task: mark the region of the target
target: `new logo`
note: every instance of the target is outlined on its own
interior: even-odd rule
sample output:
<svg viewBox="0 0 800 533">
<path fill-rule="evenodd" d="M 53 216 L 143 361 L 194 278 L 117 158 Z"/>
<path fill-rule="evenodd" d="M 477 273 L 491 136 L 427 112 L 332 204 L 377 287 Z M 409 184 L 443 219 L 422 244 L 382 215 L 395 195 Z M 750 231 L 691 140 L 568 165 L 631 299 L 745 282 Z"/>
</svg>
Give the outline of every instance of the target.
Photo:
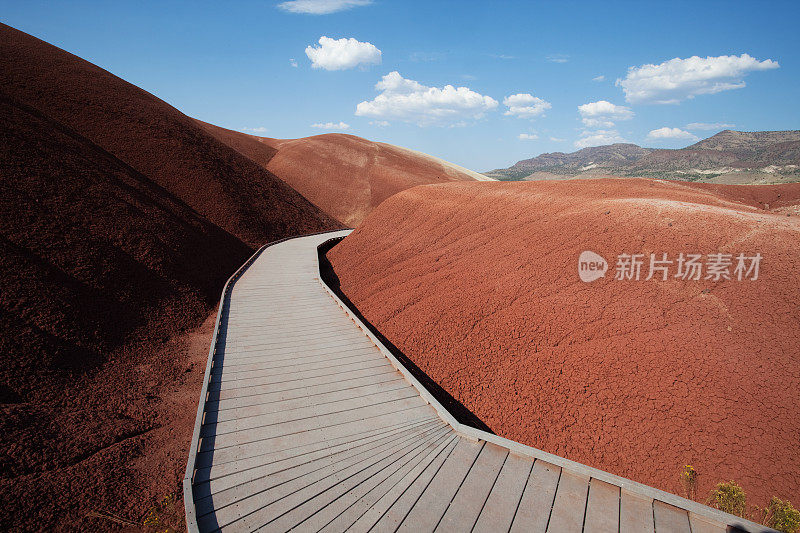
<svg viewBox="0 0 800 533">
<path fill-rule="evenodd" d="M 581 280 L 588 283 L 605 276 L 605 274 L 608 269 L 608 263 L 603 257 L 591 251 L 584 251 L 579 255 L 578 268 L 578 273 Z"/>
</svg>

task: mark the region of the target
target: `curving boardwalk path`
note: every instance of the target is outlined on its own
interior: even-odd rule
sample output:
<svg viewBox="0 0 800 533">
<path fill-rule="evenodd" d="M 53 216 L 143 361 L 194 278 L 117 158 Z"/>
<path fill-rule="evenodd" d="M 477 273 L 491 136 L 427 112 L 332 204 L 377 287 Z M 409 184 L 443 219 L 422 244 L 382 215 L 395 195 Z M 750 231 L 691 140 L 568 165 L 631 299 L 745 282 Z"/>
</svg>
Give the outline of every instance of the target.
<svg viewBox="0 0 800 533">
<path fill-rule="evenodd" d="M 348 234 L 343 231 L 286 240 L 263 248 L 229 282 L 223 295 L 184 485 L 189 531 L 431 531 L 722 532 L 738 519 L 705 506 L 458 424 L 380 344 L 320 280 L 316 247 L 330 238 Z M 745 529 L 756 530 L 755 524 L 745 523 Z"/>
</svg>

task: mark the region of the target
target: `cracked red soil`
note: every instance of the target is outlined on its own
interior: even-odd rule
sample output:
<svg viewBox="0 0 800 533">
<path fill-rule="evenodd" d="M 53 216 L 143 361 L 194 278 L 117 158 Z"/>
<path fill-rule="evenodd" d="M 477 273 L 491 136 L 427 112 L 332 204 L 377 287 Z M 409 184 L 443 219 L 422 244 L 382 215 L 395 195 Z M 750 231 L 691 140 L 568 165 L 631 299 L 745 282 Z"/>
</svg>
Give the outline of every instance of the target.
<svg viewBox="0 0 800 533">
<path fill-rule="evenodd" d="M 771 495 L 796 499 L 800 476 L 800 347 L 800 210 L 800 186 L 724 186 L 627 179 L 555 182 L 454 184 L 423 186 L 404 191 L 380 205 L 361 226 L 328 254 L 346 295 L 377 328 L 424 371 L 500 435 L 623 476 L 682 495 L 677 475 L 689 463 L 699 471 L 699 492 L 704 497 L 718 481 L 735 480 L 747 491 L 750 504 L 765 505 Z M 664 252 L 673 258 L 679 253 L 760 253 L 763 257 L 758 281 L 614 281 L 616 255 Z M 599 253 L 611 263 L 606 277 L 587 285 L 578 279 L 577 258 L 584 249 Z"/>
</svg>

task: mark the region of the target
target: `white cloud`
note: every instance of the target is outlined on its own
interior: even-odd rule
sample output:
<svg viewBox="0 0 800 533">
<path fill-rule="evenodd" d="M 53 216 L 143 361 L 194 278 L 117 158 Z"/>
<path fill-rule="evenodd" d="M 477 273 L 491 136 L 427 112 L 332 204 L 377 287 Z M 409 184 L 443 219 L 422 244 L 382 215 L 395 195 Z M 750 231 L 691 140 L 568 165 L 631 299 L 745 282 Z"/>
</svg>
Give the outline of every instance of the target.
<svg viewBox="0 0 800 533">
<path fill-rule="evenodd" d="M 626 141 L 614 127 L 616 121 L 629 120 L 636 115 L 630 108 L 614 104 L 605 100 L 601 100 L 577 106 L 583 125 L 590 129 L 582 131 L 580 138 L 573 144 L 578 148 L 582 148 L 612 144 Z"/>
<path fill-rule="evenodd" d="M 535 140 L 539 138 L 538 135 L 534 134 L 522 133 L 518 135 L 518 139 L 523 140 Z"/>
<path fill-rule="evenodd" d="M 585 126 L 591 128 L 602 128 L 609 129 L 614 127 L 616 121 L 623 120 L 629 120 L 636 114 L 628 107 L 616 105 L 604 100 L 599 101 L 592 102 L 578 106 L 578 110 L 582 118 L 582 121 Z"/>
<path fill-rule="evenodd" d="M 611 117 L 618 120 L 624 120 L 632 118 L 634 114 L 630 108 L 616 105 L 604 100 L 592 102 L 578 106 L 578 110 L 582 117 Z"/>
<path fill-rule="evenodd" d="M 581 134 L 581 138 L 574 142 L 575 147 L 582 148 L 612 144 L 617 143 L 628 142 L 615 130 L 595 130 L 593 131 L 585 131 Z"/>
<path fill-rule="evenodd" d="M 561 63 L 565 63 L 569 61 L 570 56 L 566 54 L 553 54 L 546 57 L 547 62 Z"/>
<path fill-rule="evenodd" d="M 297 61 L 293 58 L 288 61 L 290 61 L 290 65 L 295 68 L 298 68 L 298 64 Z"/>
<path fill-rule="evenodd" d="M 261 126 L 257 127 L 249 128 L 251 127 L 245 127 L 241 128 L 241 131 L 247 132 L 258 133 L 264 133 L 268 131 L 269 130 L 265 127 Z"/>
<path fill-rule="evenodd" d="M 657 65 L 649 64 L 629 68 L 626 77 L 616 81 L 616 85 L 621 86 L 625 92 L 626 102 L 637 103 L 676 104 L 683 100 L 704 94 L 713 94 L 728 90 L 737 89 L 745 87 L 744 77 L 750 72 L 779 68 L 778 62 L 768 59 L 760 62 L 746 53 L 739 56 L 722 56 L 701 58 L 696 55 L 686 59 L 675 58 Z"/>
<path fill-rule="evenodd" d="M 652 140 L 677 139 L 692 140 L 696 140 L 699 138 L 687 131 L 677 128 L 663 127 L 650 131 L 647 136 L 647 139 Z"/>
<path fill-rule="evenodd" d="M 320 68 L 331 71 L 349 69 L 359 65 L 380 64 L 382 52 L 369 42 L 361 42 L 353 38 L 333 39 L 322 35 L 318 41 L 321 46 L 315 47 L 309 46 L 304 50 L 312 63 L 313 68 Z"/>
<path fill-rule="evenodd" d="M 386 127 L 390 125 L 390 122 L 382 120 L 378 120 L 376 121 L 370 121 L 369 124 L 372 125 L 379 127 Z"/>
<path fill-rule="evenodd" d="M 592 81 L 599 82 L 601 82 L 605 80 L 605 76 L 604 75 L 600 75 L 593 78 L 592 77 Z"/>
<path fill-rule="evenodd" d="M 554 137 L 549 137 L 550 141 L 557 142 L 562 142 L 566 141 L 566 139 Z"/>
<path fill-rule="evenodd" d="M 705 131 L 722 130 L 729 129 L 735 127 L 735 124 L 721 123 L 691 123 L 686 125 L 686 129 L 693 130 L 701 130 Z"/>
<path fill-rule="evenodd" d="M 325 123 L 316 123 L 311 125 L 312 128 L 328 130 L 346 130 L 351 127 L 347 124 L 341 121 L 338 123 L 327 122 Z"/>
<path fill-rule="evenodd" d="M 543 114 L 548 109 L 552 107 L 550 103 L 542 99 L 527 93 L 521 93 L 504 97 L 503 104 L 509 108 L 504 114 L 521 118 L 525 118 L 532 119 Z"/>
<path fill-rule="evenodd" d="M 279 3 L 278 8 L 294 13 L 321 15 L 333 13 L 371 4 L 373 0 L 291 0 Z"/>
<path fill-rule="evenodd" d="M 382 93 L 370 101 L 358 103 L 355 114 L 380 119 L 391 119 L 414 123 L 421 126 L 434 125 L 449 125 L 471 119 L 479 119 L 498 106 L 498 102 L 489 96 L 482 95 L 466 87 L 455 87 L 446 84 L 443 88 L 425 86 L 416 81 L 403 78 L 396 70 L 382 77 L 374 87 Z"/>
</svg>

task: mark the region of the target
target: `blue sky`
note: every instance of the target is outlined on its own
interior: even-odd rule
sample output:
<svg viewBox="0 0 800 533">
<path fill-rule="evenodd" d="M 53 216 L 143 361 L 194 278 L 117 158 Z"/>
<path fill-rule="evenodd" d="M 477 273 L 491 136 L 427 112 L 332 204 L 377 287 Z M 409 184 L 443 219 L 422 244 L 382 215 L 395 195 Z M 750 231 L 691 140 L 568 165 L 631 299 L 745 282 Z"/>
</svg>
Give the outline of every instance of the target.
<svg viewBox="0 0 800 533">
<path fill-rule="evenodd" d="M 800 129 L 800 31 L 800 2 L 424 2 L 385 0 L 301 0 L 280 6 L 280 2 L 49 2 L 0 0 L 1 21 L 74 53 L 147 90 L 191 116 L 232 129 L 250 128 L 267 137 L 293 138 L 337 130 L 421 150 L 479 171 L 503 167 L 544 152 L 569 151 L 592 144 L 622 141 L 657 147 L 682 147 L 716 132 L 715 124 L 743 130 Z"/>
</svg>

